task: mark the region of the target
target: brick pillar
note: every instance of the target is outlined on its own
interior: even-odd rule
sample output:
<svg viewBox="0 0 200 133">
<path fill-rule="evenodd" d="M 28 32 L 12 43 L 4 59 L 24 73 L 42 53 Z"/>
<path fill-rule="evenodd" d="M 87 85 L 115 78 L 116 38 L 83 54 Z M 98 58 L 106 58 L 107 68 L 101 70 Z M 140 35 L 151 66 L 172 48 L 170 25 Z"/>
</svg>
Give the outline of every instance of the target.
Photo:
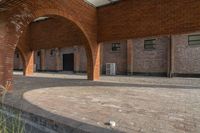
<svg viewBox="0 0 200 133">
<path fill-rule="evenodd" d="M 94 80 L 92 81 L 99 80 L 100 78 L 100 44 L 96 44 L 98 45 L 93 45 L 92 51 L 91 51 L 86 50 L 86 52 L 90 52 L 92 53 L 87 53 L 87 60 L 88 64 L 87 62 L 88 67 L 87 68 L 88 80 Z"/>
<path fill-rule="evenodd" d="M 40 63 L 41 67 L 40 67 L 42 71 L 45 71 L 46 69 L 46 62 L 45 64 L 46 60 L 45 61 L 46 58 L 45 57 L 46 53 L 45 55 L 45 50 L 43 48 L 41 51 L 40 59 Z"/>
<path fill-rule="evenodd" d="M 133 55 L 134 57 L 133 52 L 133 46 L 134 48 L 133 44 L 133 40 L 129 39 L 131 40 L 127 40 L 127 71 L 128 75 L 132 75 L 133 73 Z"/>
<path fill-rule="evenodd" d="M 32 51 L 28 52 L 25 56 L 25 61 L 24 72 L 24 76 L 31 76 L 33 74 L 34 70 L 34 51 Z"/>
<path fill-rule="evenodd" d="M 80 47 L 76 46 L 74 48 L 74 72 L 80 72 L 80 55 L 81 57 L 80 52 Z"/>
<path fill-rule="evenodd" d="M 5 45 L 1 44 L 1 41 L 0 43 L 0 85 L 5 87 L 8 91 L 12 91 L 11 90 L 13 87 L 13 74 L 14 52 L 14 47 L 13 45 L 13 49 L 11 45 Z M 0 94 L 2 90 L 2 89 L 0 86 Z"/>
<path fill-rule="evenodd" d="M 5 21 L 1 20 L 3 21 L 0 21 L 0 86 L 2 86 L 8 91 L 11 91 L 13 87 L 13 74 L 14 56 L 16 43 L 18 39 L 18 38 L 15 33 L 15 30 L 10 30 L 10 29 L 6 27 L 6 23 L 2 23 Z M 0 88 L 0 94 L 3 88 L 1 87 Z"/>
<path fill-rule="evenodd" d="M 168 47 L 168 68 L 167 72 L 168 70 L 167 74 L 169 78 L 172 78 L 174 75 L 174 65 L 175 61 L 174 63 L 175 57 L 175 52 L 174 54 L 175 50 L 174 52 L 175 48 L 173 41 L 173 37 L 170 35 L 169 39 L 170 39 Z"/>
<path fill-rule="evenodd" d="M 61 63 L 60 50 L 61 49 L 57 48 L 55 49 L 56 55 L 56 71 L 60 71 L 61 69 Z"/>
<path fill-rule="evenodd" d="M 103 74 L 103 65 L 104 51 L 104 46 L 102 42 L 100 45 L 100 55 L 101 53 L 100 58 L 101 56 L 100 61 L 100 74 Z"/>
</svg>

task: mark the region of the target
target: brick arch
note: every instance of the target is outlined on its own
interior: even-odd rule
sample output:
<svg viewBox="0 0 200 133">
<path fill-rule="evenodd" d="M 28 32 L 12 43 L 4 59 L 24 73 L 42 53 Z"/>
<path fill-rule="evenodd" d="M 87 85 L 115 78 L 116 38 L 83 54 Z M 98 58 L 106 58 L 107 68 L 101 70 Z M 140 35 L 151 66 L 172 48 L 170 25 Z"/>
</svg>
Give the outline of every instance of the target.
<svg viewBox="0 0 200 133">
<path fill-rule="evenodd" d="M 22 34 L 25 32 L 29 24 L 34 20 L 40 17 L 48 16 L 51 17 L 51 16 L 55 18 L 57 17 L 59 18 L 63 18 L 67 20 L 68 21 L 72 22 L 76 28 L 80 30 L 81 36 L 83 36 L 84 40 L 84 46 L 86 51 L 87 57 L 87 69 L 88 79 L 93 80 L 94 78 L 93 73 L 91 69 L 94 69 L 93 62 L 93 53 L 97 53 L 95 52 L 93 52 L 92 41 L 91 42 L 87 34 L 80 23 L 75 21 L 72 17 L 63 11 L 54 9 L 41 9 L 43 10 L 38 10 L 34 12 L 33 13 L 33 14 L 31 19 L 28 19 L 27 25 L 23 26 L 23 27 L 20 33 L 23 33 L 19 36 L 23 36 Z M 24 75 L 32 75 L 28 72 L 32 73 L 33 71 L 30 72 L 31 67 L 28 71 L 27 73 L 25 69 Z M 25 57 L 25 62 L 27 62 L 27 57 Z M 27 66 L 25 68 L 27 69 L 28 63 L 24 63 L 27 64 Z M 30 56 L 29 54 L 28 56 Z"/>
<path fill-rule="evenodd" d="M 93 54 L 95 54 L 97 53 L 95 49 L 92 47 L 94 47 L 93 44 L 97 43 L 93 41 L 92 41 L 84 28 L 83 27 L 80 22 L 76 21 L 73 17 L 66 12 L 62 10 L 52 9 L 41 9 L 43 10 L 38 10 L 33 13 L 34 15 L 33 14 L 33 19 L 31 20 L 34 20 L 39 17 L 46 16 L 51 16 L 64 18 L 68 21 L 72 22 L 74 25 L 75 26 L 79 29 L 80 29 L 80 32 L 84 38 L 85 42 L 84 40 L 84 46 L 86 51 L 87 59 L 87 69 L 88 79 L 93 80 L 95 76 L 91 73 L 93 73 L 91 69 L 94 69 L 94 65 L 96 65 L 92 62 L 94 62 Z M 30 20 L 29 24 L 31 22 Z"/>
<path fill-rule="evenodd" d="M 23 74 L 24 76 L 28 76 L 28 71 L 31 71 L 31 74 L 33 72 L 33 68 L 28 67 L 31 55 L 33 57 L 34 56 L 32 52 L 29 52 L 27 53 L 26 49 L 25 49 L 19 45 L 17 45 L 16 48 L 20 54 L 22 59 L 23 67 Z"/>
<path fill-rule="evenodd" d="M 17 18 L 17 21 L 13 20 L 15 19 L 15 17 L 11 17 L 9 21 L 12 23 L 10 24 L 9 22 L 8 25 L 9 29 L 12 29 L 12 33 L 14 31 L 15 33 L 17 35 L 16 37 L 18 38 L 16 42 L 14 44 L 15 48 L 17 46 L 19 39 L 19 38 L 23 33 L 31 22 L 32 22 L 36 19 L 40 17 L 47 16 L 55 16 L 62 17 L 71 22 L 74 23 L 74 26 L 78 27 L 83 35 L 87 41 L 87 46 L 93 48 L 95 42 L 96 43 L 97 43 L 96 36 L 96 34 L 93 35 L 96 37 L 92 37 L 91 35 L 88 35 L 88 29 L 83 27 L 82 25 L 78 20 L 77 22 L 75 18 L 69 14 L 64 10 L 54 9 L 40 9 L 32 12 L 24 18 L 25 17 Z M 13 27 L 13 23 L 17 24 Z M 14 29 L 14 28 L 17 29 L 18 28 L 17 32 L 15 29 L 15 32 Z M 19 15 L 15 15 L 18 16 L 20 16 L 20 12 Z M 94 39 L 95 38 L 95 41 Z"/>
<path fill-rule="evenodd" d="M 56 16 L 64 18 L 69 21 L 73 23 L 74 25 L 75 26 L 79 28 L 81 33 L 82 33 L 87 41 L 87 45 L 89 45 L 89 47 L 92 47 L 92 39 L 91 41 L 90 37 L 86 31 L 87 29 L 84 28 L 80 22 L 75 20 L 74 17 L 73 17 L 63 10 L 53 9 L 39 9 L 41 10 L 37 10 L 32 13 L 32 17 L 33 18 L 29 19 L 28 24 L 29 24 L 34 20 L 39 17 L 48 16 Z"/>
<path fill-rule="evenodd" d="M 20 40 L 24 40 L 25 37 L 23 37 L 25 32 L 27 29 L 30 23 L 37 18 L 43 16 L 47 16 L 52 15 L 62 17 L 71 22 L 78 28 L 85 41 L 85 47 L 87 55 L 88 61 L 88 79 L 93 80 L 98 80 L 99 78 L 99 53 L 100 53 L 99 49 L 100 49 L 96 39 L 96 33 L 92 35 L 87 32 L 91 29 L 85 29 L 79 21 L 76 21 L 74 16 L 69 15 L 66 11 L 62 10 L 54 9 L 44 9 L 40 10 L 36 10 L 30 14 L 26 15 L 28 16 L 23 16 L 23 14 L 15 15 L 9 18 L 9 20 L 6 27 L 7 27 L 4 38 L 0 43 L 10 43 L 9 47 L 5 46 L 12 49 L 13 50 L 8 53 L 13 53 L 18 44 L 20 48 L 24 57 L 25 65 L 27 72 L 30 71 L 29 66 L 30 60 L 33 56 L 33 50 L 32 52 L 30 48 L 25 48 L 24 50 L 23 46 L 20 46 Z M 13 63 L 9 63 L 9 67 L 6 68 L 9 70 L 0 70 L 1 71 L 3 72 L 3 75 L 0 75 L 0 79 L 2 79 L 1 84 L 5 85 L 6 81 L 11 81 L 12 79 L 12 73 Z M 11 61 L 12 62 L 13 62 L 13 57 L 9 57 Z M 4 69 L 6 66 L 6 64 L 4 64 Z M 30 69 L 33 69 L 33 65 L 32 68 Z M 4 72 L 7 71 L 9 72 Z"/>
</svg>

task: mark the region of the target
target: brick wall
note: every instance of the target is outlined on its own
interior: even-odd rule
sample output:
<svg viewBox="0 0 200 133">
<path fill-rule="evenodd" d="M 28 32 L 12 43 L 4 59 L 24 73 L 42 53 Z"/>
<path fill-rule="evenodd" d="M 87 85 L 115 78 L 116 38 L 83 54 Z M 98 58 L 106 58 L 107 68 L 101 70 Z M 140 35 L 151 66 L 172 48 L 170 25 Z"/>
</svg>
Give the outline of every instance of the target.
<svg viewBox="0 0 200 133">
<path fill-rule="evenodd" d="M 138 39 L 134 39 L 133 42 L 133 72 L 140 73 L 166 73 L 167 71 L 167 53 L 169 42 L 170 42 L 169 37 L 165 36 L 163 37 L 153 37 Z M 156 39 L 155 43 L 155 49 L 151 50 L 145 50 L 144 47 L 144 40 L 148 40 L 149 39 Z"/>
<path fill-rule="evenodd" d="M 60 51 L 60 58 L 61 62 L 60 67 L 61 65 L 61 70 L 63 70 L 63 54 L 69 54 L 74 53 L 75 49 L 72 47 L 68 47 L 70 48 L 62 48 Z"/>
<path fill-rule="evenodd" d="M 132 39 L 133 47 L 132 51 L 133 53 L 133 63 L 132 67 L 133 73 L 147 73 L 162 74 L 167 72 L 167 58 L 168 58 L 167 54 L 169 42 L 170 42 L 169 37 L 165 36 L 161 36 L 163 37 L 153 37 L 136 39 Z M 102 55 L 101 68 L 103 73 L 105 73 L 106 69 L 106 63 L 116 63 L 117 65 L 117 74 L 126 74 L 127 72 L 127 63 L 128 65 L 127 58 L 127 42 L 125 41 L 115 41 L 111 42 L 103 43 L 102 48 L 101 46 L 102 51 Z M 155 49 L 150 51 L 148 50 L 144 50 L 144 40 L 146 40 L 147 39 L 156 39 L 156 44 Z M 116 52 L 112 52 L 111 50 L 112 46 L 112 43 L 117 43 L 119 42 L 121 43 L 121 47 L 120 51 Z"/>
<path fill-rule="evenodd" d="M 146 38 L 132 39 L 133 47 L 133 51 L 132 49 L 133 55 L 133 63 L 132 67 L 133 73 L 159 73 L 159 74 L 167 72 L 168 62 L 168 46 L 170 42 L 169 36 L 159 36 L 155 37 L 150 37 Z M 188 34 L 172 35 L 172 42 L 175 47 L 174 54 L 175 59 L 174 62 L 174 73 L 181 74 L 200 74 L 200 46 L 188 46 L 188 35 L 200 34 L 200 32 L 196 32 Z M 123 74 L 127 73 L 127 41 L 114 41 L 112 42 L 103 43 L 101 48 L 102 56 L 101 68 L 103 73 L 105 73 L 105 63 L 117 63 L 117 74 Z M 78 65 L 78 72 L 86 72 L 87 68 L 87 59 L 85 50 L 83 46 L 72 47 L 64 48 L 60 49 L 60 63 L 59 65 L 62 71 L 63 65 L 62 60 L 63 54 L 74 53 L 78 52 L 80 57 Z M 45 70 L 49 70 L 56 71 L 56 57 L 55 53 L 51 56 L 51 49 L 47 49 L 49 50 L 45 50 Z M 156 44 L 154 50 L 144 50 L 144 41 L 149 39 L 156 39 Z M 17 53 L 15 53 L 14 58 L 15 58 L 14 63 L 14 69 L 22 69 L 23 67 L 21 56 L 19 53 L 19 58 L 17 58 Z M 120 43 L 121 45 L 120 51 L 116 52 L 112 52 L 111 47 L 112 49 L 112 43 Z M 35 63 L 40 61 L 37 56 L 37 52 L 35 52 L 35 59 L 36 57 Z"/>
<path fill-rule="evenodd" d="M 103 73 L 105 74 L 106 70 L 106 63 L 116 63 L 116 68 L 117 74 L 126 74 L 127 72 L 127 57 L 126 50 L 127 52 L 127 47 L 126 43 L 127 44 L 126 40 L 124 41 L 115 41 L 111 42 L 103 43 L 101 47 L 102 53 L 102 60 L 101 64 L 102 63 L 101 68 Z M 112 43 L 120 43 L 120 50 L 116 52 L 113 52 L 112 49 Z"/>
<path fill-rule="evenodd" d="M 58 68 L 55 67 L 57 66 L 56 61 L 56 54 L 55 49 L 47 49 L 49 50 L 45 50 L 45 66 L 46 70 L 50 71 L 54 71 Z"/>
<path fill-rule="evenodd" d="M 69 54 L 73 53 L 74 55 L 74 71 L 79 72 L 86 72 L 87 70 L 87 60 L 85 48 L 82 46 L 74 46 L 76 47 L 62 48 L 60 51 L 60 58 L 61 62 L 60 67 L 62 71 L 63 69 L 63 54 Z M 79 60 L 78 61 L 75 57 L 77 53 L 78 55 L 76 56 L 79 56 Z"/>
<path fill-rule="evenodd" d="M 98 41 L 101 42 L 116 40 L 121 40 L 125 39 L 145 37 L 154 36 L 174 34 L 178 34 L 196 31 L 200 30 L 200 19 L 196 19 L 200 17 L 199 11 L 200 12 L 200 0 L 121 0 L 121 1 L 113 5 L 100 8 L 97 10 L 98 14 Z"/>
<path fill-rule="evenodd" d="M 81 37 L 80 33 L 79 33 L 77 28 L 71 23 L 70 22 L 66 23 L 66 20 L 59 18 L 49 18 L 48 20 L 33 23 L 32 22 L 30 26 L 31 32 L 31 38 L 30 36 L 31 41 L 31 45 L 32 49 L 37 50 L 38 48 L 42 49 L 46 49 L 60 47 L 62 48 L 67 47 L 71 47 L 75 45 L 79 45 L 83 43 Z"/>
<path fill-rule="evenodd" d="M 200 32 L 194 32 L 196 33 L 184 34 L 180 35 L 176 35 L 172 36 L 172 42 L 175 46 L 175 58 L 174 71 L 175 73 L 188 74 L 200 74 L 200 46 L 189 46 L 188 43 L 188 35 L 199 34 Z"/>
<path fill-rule="evenodd" d="M 57 66 L 58 65 L 60 71 L 61 70 L 62 72 L 63 68 L 63 54 L 67 54 L 74 53 L 74 55 L 77 54 L 75 51 L 77 50 L 78 53 L 78 56 L 80 56 L 80 60 L 79 58 L 78 63 L 76 63 L 76 58 L 74 58 L 74 69 L 77 65 L 78 70 L 73 69 L 77 72 L 86 72 L 87 70 L 87 58 L 85 48 L 82 46 L 75 47 L 63 48 L 58 51 L 60 51 L 59 56 L 60 64 L 56 64 L 58 63 L 56 61 L 56 53 L 55 49 L 50 49 L 45 50 L 45 67 L 44 65 L 45 71 L 57 71 Z M 23 69 L 23 64 L 21 56 L 19 53 L 19 52 L 16 51 L 14 57 L 14 69 L 16 70 Z M 41 57 L 42 55 L 41 50 L 36 50 L 35 53 L 34 58 L 34 63 L 36 66 L 37 70 L 41 70 Z M 17 58 L 17 54 L 19 54 L 19 58 Z M 40 52 L 40 54 L 38 57 L 38 52 Z M 53 53 L 51 53 L 52 51 L 53 50 Z"/>
<path fill-rule="evenodd" d="M 79 71 L 82 72 L 87 72 L 87 58 L 86 54 L 85 49 L 84 47 L 80 47 L 79 51 L 80 55 L 80 66 Z"/>
</svg>

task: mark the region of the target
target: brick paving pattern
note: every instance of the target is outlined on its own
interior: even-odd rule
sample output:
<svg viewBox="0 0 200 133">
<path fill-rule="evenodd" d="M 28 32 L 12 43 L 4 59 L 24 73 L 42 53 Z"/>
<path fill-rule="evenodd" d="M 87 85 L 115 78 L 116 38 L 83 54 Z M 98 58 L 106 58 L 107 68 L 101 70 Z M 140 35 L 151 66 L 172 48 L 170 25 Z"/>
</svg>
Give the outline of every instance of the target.
<svg viewBox="0 0 200 133">
<path fill-rule="evenodd" d="M 61 73 L 60 74 L 54 73 L 36 73 L 30 77 L 24 77 L 19 74 L 21 73 L 15 73 L 15 86 L 13 94 L 7 94 L 6 103 L 22 109 L 60 122 L 65 123 L 67 119 L 72 119 L 84 123 L 107 129 L 111 129 L 112 128 L 104 124 L 110 120 L 114 120 L 116 124 L 115 130 L 130 133 L 142 133 L 140 132 L 149 133 L 200 133 L 200 106 L 199 102 L 200 98 L 200 79 L 194 78 L 171 78 L 173 79 L 156 77 L 136 77 L 120 76 L 112 77 L 102 76 L 100 81 L 87 81 L 85 75 L 77 75 Z"/>
</svg>

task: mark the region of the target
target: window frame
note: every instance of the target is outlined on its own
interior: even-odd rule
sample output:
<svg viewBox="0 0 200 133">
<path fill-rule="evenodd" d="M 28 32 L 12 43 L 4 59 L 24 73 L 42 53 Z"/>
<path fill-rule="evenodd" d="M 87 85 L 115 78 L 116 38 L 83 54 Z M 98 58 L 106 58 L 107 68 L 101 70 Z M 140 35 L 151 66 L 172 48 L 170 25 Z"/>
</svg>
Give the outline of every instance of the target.
<svg viewBox="0 0 200 133">
<path fill-rule="evenodd" d="M 156 39 L 145 39 L 144 42 L 144 50 L 149 51 L 157 49 L 155 47 L 156 43 Z M 149 47 L 148 49 L 146 46 L 147 45 L 151 45 L 153 47 L 151 48 Z M 145 42 L 150 41 L 155 42 L 153 43 L 149 43 L 149 44 Z"/>
<path fill-rule="evenodd" d="M 121 48 L 121 43 L 112 43 L 111 50 L 111 52 L 120 52 Z M 113 47 L 115 46 L 113 45 L 119 45 L 117 46 Z M 116 50 L 114 50 L 115 47 Z"/>
<path fill-rule="evenodd" d="M 191 35 L 188 35 L 188 45 L 191 46 L 200 46 L 200 34 L 195 34 Z M 199 39 L 195 39 L 193 40 L 191 39 L 190 41 L 190 37 L 194 37 L 197 36 L 195 37 L 199 36 Z M 199 44 L 193 44 L 190 42 L 199 42 Z"/>
</svg>

